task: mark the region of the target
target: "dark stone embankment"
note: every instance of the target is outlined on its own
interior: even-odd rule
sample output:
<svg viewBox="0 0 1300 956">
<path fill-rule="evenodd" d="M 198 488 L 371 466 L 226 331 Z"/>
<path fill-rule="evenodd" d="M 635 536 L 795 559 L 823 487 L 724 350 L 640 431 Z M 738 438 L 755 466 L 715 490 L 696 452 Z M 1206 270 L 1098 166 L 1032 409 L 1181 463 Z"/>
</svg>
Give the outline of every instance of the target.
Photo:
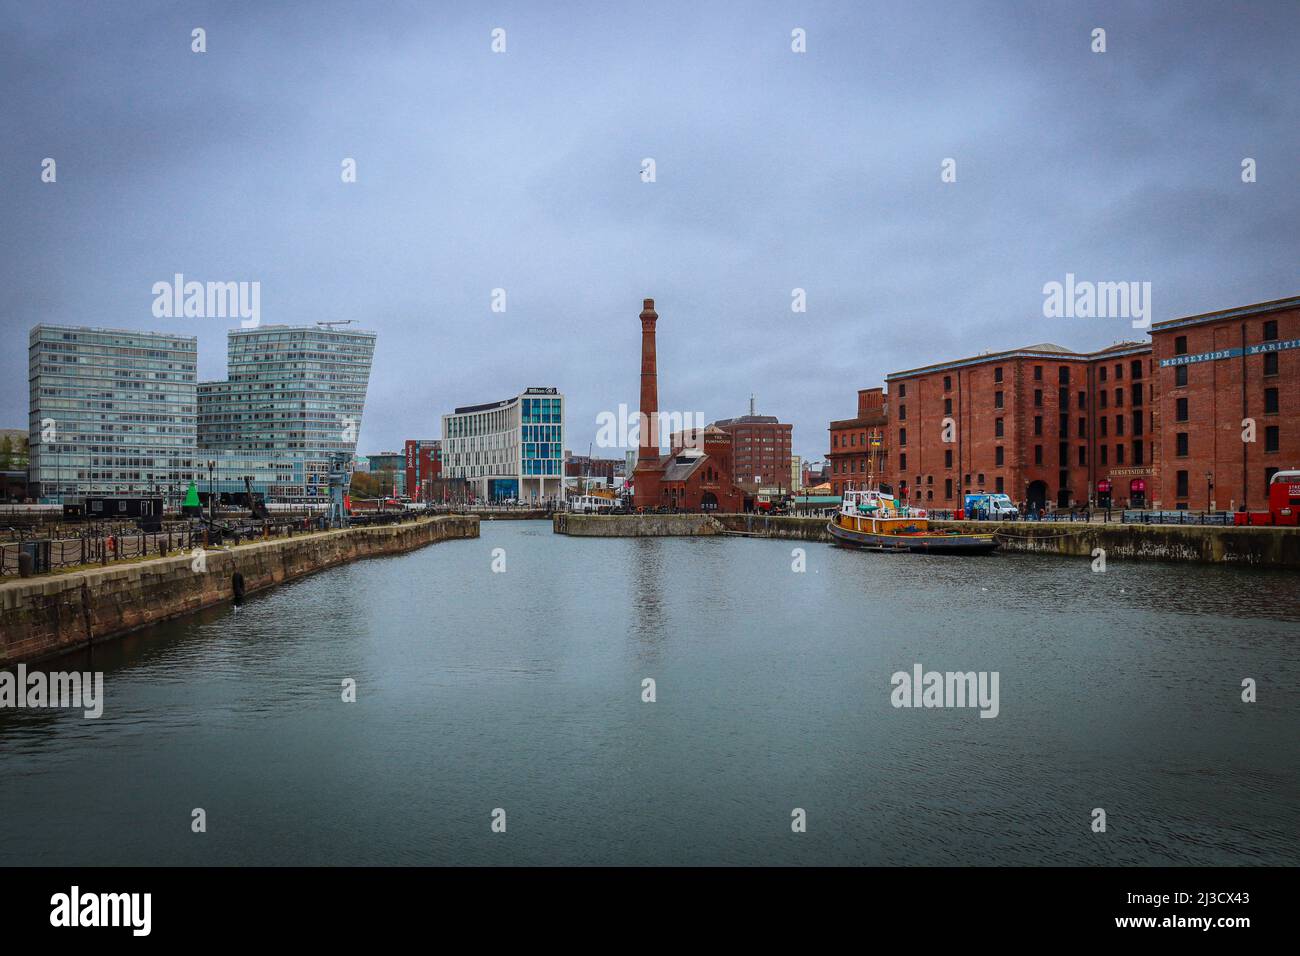
<svg viewBox="0 0 1300 956">
<path fill-rule="evenodd" d="M 236 591 L 247 594 L 327 568 L 368 557 L 401 554 L 438 541 L 479 537 L 479 518 L 452 515 L 378 527 L 361 527 L 265 540 L 220 549 L 12 581 L 0 585 L 0 666 L 34 661 L 111 639 L 163 620 L 234 599 Z"/>
<path fill-rule="evenodd" d="M 1109 559 L 1241 564 L 1261 567 L 1300 568 L 1300 528 L 1114 524 L 1055 522 L 966 522 L 933 520 L 931 527 L 973 533 L 996 532 L 1003 551 L 1091 557 L 1096 549 L 1103 549 Z M 830 541 L 826 518 L 751 514 L 695 515 L 558 515 L 554 519 L 554 532 L 570 535 L 600 537 L 737 534 L 809 541 Z"/>
</svg>

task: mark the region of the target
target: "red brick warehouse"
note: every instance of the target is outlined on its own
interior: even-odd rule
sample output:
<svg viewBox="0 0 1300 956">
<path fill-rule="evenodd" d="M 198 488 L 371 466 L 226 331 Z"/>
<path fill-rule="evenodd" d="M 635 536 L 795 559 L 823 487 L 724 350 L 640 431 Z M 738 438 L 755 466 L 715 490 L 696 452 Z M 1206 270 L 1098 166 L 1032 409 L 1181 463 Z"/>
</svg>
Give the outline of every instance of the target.
<svg viewBox="0 0 1300 956">
<path fill-rule="evenodd" d="M 887 492 L 893 490 L 887 470 L 888 454 L 887 436 L 888 430 L 887 400 L 882 388 L 859 389 L 857 415 L 851 419 L 832 421 L 829 426 L 830 436 L 830 451 L 828 455 L 832 493 L 839 495 L 852 485 L 865 486 L 875 483 Z"/>
<path fill-rule="evenodd" d="M 1076 353 L 1057 345 L 1042 344 L 890 374 L 889 437 L 894 455 L 889 472 L 901 497 L 938 508 L 960 508 L 966 493 L 999 492 L 1038 511 L 1050 503 L 1063 508 L 1085 501 L 1103 471 L 1137 469 L 1138 477 L 1125 496 L 1136 505 L 1143 504 L 1150 460 L 1150 430 L 1145 416 L 1151 348 L 1143 343 L 1125 343 L 1094 354 Z M 1098 421 L 1110 414 L 1111 385 L 1123 391 L 1113 399 L 1119 409 L 1133 409 L 1113 430 Z"/>
<path fill-rule="evenodd" d="M 1159 409 L 1156 453 L 1160 462 L 1158 498 L 1168 508 L 1264 509 L 1268 483 L 1275 471 L 1300 468 L 1300 297 L 1296 297 L 1157 323 L 1152 329 Z"/>
<path fill-rule="evenodd" d="M 1152 342 L 1127 342 L 1093 353 L 1076 353 L 1057 345 L 1043 344 L 936 364 L 887 375 L 889 394 L 879 400 L 885 420 L 885 480 L 912 502 L 955 510 L 967 492 L 1002 492 L 1035 508 L 1082 505 L 1226 510 L 1264 505 L 1268 478 L 1276 471 L 1300 466 L 1300 435 L 1295 404 L 1300 371 L 1300 296 L 1158 323 L 1151 329 Z M 863 427 L 852 420 L 832 424 L 833 481 L 857 480 L 852 463 L 864 464 L 856 448 L 842 443 Z"/>
</svg>

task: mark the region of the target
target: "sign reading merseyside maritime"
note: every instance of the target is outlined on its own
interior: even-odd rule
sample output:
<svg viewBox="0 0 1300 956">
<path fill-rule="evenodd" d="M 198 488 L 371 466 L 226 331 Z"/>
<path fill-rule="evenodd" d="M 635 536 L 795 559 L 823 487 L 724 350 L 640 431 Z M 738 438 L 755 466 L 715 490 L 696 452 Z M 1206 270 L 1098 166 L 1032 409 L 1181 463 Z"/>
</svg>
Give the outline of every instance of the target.
<svg viewBox="0 0 1300 956">
<path fill-rule="evenodd" d="M 1182 355 L 1160 360 L 1160 367 L 1169 367 L 1239 357 L 1280 351 L 1300 348 L 1300 339 L 1268 342 L 1243 348 L 1232 348 L 1191 355 Z"/>
</svg>

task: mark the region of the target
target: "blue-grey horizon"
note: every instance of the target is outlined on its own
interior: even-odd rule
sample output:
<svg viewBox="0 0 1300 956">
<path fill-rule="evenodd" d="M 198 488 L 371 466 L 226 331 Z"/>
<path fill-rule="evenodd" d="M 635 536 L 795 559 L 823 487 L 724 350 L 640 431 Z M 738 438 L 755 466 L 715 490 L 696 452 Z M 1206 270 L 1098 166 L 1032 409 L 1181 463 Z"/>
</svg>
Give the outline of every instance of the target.
<svg viewBox="0 0 1300 956">
<path fill-rule="evenodd" d="M 530 386 L 556 386 L 568 397 L 567 447 L 585 455 L 602 412 L 637 406 L 641 300 L 657 302 L 659 407 L 716 419 L 745 414 L 752 393 L 760 411 L 794 424 L 794 453 L 823 459 L 829 421 L 854 415 L 856 392 L 903 368 L 1046 341 L 1085 351 L 1146 336 L 1126 318 L 1045 317 L 1044 284 L 1066 280 L 1151 283 L 1152 322 L 1298 294 L 1300 81 L 1289 63 L 1300 17 L 1296 3 L 1066 6 L 785 4 L 528 4 L 156 3 L 99 6 L 5 3 L 1 36 L 0 283 L 5 291 L 0 427 L 27 427 L 27 332 L 41 322 L 196 334 L 202 381 L 225 377 L 225 336 L 240 318 L 154 316 L 156 282 L 259 282 L 262 324 L 348 320 L 379 335 L 359 449 L 399 450 L 404 439 L 440 437 L 440 417 L 455 407 L 506 398 Z"/>
</svg>

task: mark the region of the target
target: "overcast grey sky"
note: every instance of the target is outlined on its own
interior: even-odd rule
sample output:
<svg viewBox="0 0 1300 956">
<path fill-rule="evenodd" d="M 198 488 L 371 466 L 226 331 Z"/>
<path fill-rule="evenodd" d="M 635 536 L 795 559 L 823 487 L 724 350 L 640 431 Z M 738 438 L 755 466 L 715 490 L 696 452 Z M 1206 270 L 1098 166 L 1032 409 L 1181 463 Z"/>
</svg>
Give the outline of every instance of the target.
<svg viewBox="0 0 1300 956">
<path fill-rule="evenodd" d="M 0 283 L 5 346 L 0 366 L 0 427 L 27 424 L 27 330 L 40 321 L 197 333 L 202 379 L 224 376 L 226 319 L 154 319 L 152 285 L 180 272 L 197 281 L 260 281 L 263 324 L 348 319 L 379 334 L 360 451 L 397 448 L 405 437 L 435 437 L 452 406 L 506 398 L 531 385 L 557 385 L 568 397 L 568 447 L 585 454 L 599 412 L 638 402 L 640 300 L 657 299 L 660 407 L 720 418 L 743 413 L 753 391 L 761 411 L 793 422 L 796 453 L 824 456 L 827 421 L 853 415 L 856 388 L 879 384 L 888 372 L 963 355 L 1045 341 L 1087 349 L 1141 336 L 1123 319 L 1044 319 L 1042 286 L 1071 272 L 1083 280 L 1151 282 L 1155 320 L 1300 293 L 1299 3 L 560 3 L 4 3 L 0 55 Z M 42 158 L 57 159 L 57 183 L 40 182 Z M 191 53 L 192 28 L 207 30 L 207 53 Z M 1258 182 L 1241 182 L 1242 158 L 1257 160 Z M 343 158 L 357 160 L 357 183 L 340 181 Z M 791 313 L 793 288 L 806 289 L 807 313 Z M 791 52 L 793 28 L 807 30 L 807 53 Z M 1092 28 L 1106 29 L 1106 53 L 1090 51 Z M 504 315 L 489 309 L 495 287 L 508 291 Z M 957 182 L 940 182 L 941 162 L 956 159 Z M 494 27 L 506 29 L 506 53 L 491 52 Z M 655 159 L 657 182 L 640 180 L 644 157 Z"/>
</svg>

